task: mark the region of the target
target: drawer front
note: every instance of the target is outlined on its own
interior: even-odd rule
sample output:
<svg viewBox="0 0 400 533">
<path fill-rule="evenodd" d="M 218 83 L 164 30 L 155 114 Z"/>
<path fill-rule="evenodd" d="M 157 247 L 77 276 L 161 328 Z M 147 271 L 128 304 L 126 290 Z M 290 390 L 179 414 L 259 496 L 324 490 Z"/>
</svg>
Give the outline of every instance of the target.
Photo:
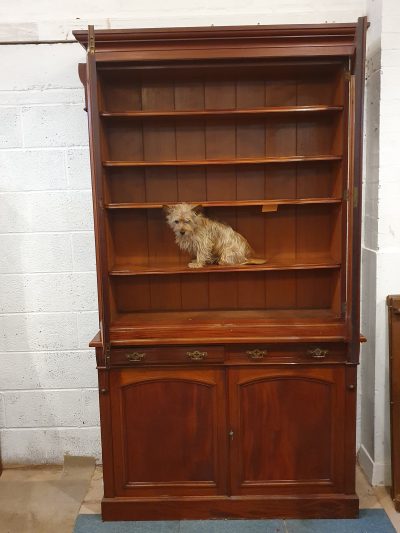
<svg viewBox="0 0 400 533">
<path fill-rule="evenodd" d="M 257 345 L 245 345 L 233 346 L 227 349 L 227 360 L 232 364 L 259 364 L 277 362 L 320 363 L 342 362 L 346 360 L 347 345 L 343 343 L 317 343 L 313 344 L 303 343 L 297 343 L 295 344 L 279 344 Z"/>
<path fill-rule="evenodd" d="M 222 363 L 224 360 L 224 346 L 162 346 L 160 347 L 143 347 L 115 348 L 111 350 L 110 362 L 111 366 L 133 366 L 153 364 L 181 364 L 194 365 L 199 364 Z"/>
</svg>

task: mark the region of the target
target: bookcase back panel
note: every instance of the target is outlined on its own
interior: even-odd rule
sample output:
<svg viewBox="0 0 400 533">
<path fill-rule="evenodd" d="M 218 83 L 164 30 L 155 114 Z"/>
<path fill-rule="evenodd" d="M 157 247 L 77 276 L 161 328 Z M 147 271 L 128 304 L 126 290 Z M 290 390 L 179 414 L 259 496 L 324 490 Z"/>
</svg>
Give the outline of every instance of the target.
<svg viewBox="0 0 400 533">
<path fill-rule="evenodd" d="M 264 258 L 268 261 L 279 261 L 288 263 L 314 261 L 323 259 L 340 262 L 341 258 L 341 237 L 342 211 L 340 205 L 303 205 L 299 206 L 281 205 L 276 212 L 263 213 L 260 206 L 206 208 L 205 215 L 210 218 L 228 224 L 244 236 L 252 247 L 257 257 Z M 186 264 L 192 259 L 188 254 L 181 252 L 174 240 L 174 234 L 167 225 L 164 211 L 160 209 L 133 209 L 131 210 L 117 210 L 110 213 L 109 220 L 109 247 L 112 251 L 110 268 L 123 265 L 132 267 L 155 266 Z"/>
<path fill-rule="evenodd" d="M 231 116 L 214 118 L 210 117 L 205 118 L 197 117 L 191 120 L 184 118 L 162 118 L 132 119 L 112 118 L 105 122 L 106 150 L 105 159 L 111 161 L 149 162 L 168 161 L 204 161 L 216 159 L 228 160 L 236 158 L 256 158 L 289 156 L 341 156 L 342 152 L 338 138 L 338 128 L 341 123 L 336 113 L 315 114 L 311 117 L 306 114 L 300 117 L 290 114 L 284 115 L 274 114 L 266 118 L 258 116 L 246 117 Z"/>
<path fill-rule="evenodd" d="M 342 193 L 341 164 L 333 162 L 313 162 L 294 164 L 244 165 L 236 167 L 192 167 L 176 168 L 172 167 L 158 168 L 107 168 L 106 192 L 108 203 L 181 202 L 199 203 L 214 200 L 249 200 L 327 198 L 340 198 Z"/>
<path fill-rule="evenodd" d="M 302 105 L 343 105 L 344 96 L 342 85 L 344 65 L 339 62 L 325 65 L 302 62 L 283 62 L 275 65 L 270 63 L 247 65 L 239 62 L 235 65 L 215 62 L 207 65 L 198 65 L 194 68 L 186 65 L 147 69 L 134 64 L 124 70 L 110 68 L 100 71 L 100 83 L 102 91 L 102 110 L 111 112 L 126 111 L 149 111 L 227 109 L 269 106 Z"/>
<path fill-rule="evenodd" d="M 339 313 L 335 302 L 336 287 L 339 281 L 339 272 L 330 270 L 310 270 L 312 271 L 272 272 L 259 272 L 207 273 L 195 275 L 186 274 L 178 275 L 137 276 L 113 278 L 111 287 L 116 313 L 172 311 L 220 310 L 271 309 L 330 309 L 334 312 Z"/>
<path fill-rule="evenodd" d="M 100 105 L 102 130 L 102 158 L 106 163 L 103 180 L 106 202 L 110 208 L 107 212 L 107 233 L 112 316 L 116 317 L 133 313 L 230 311 L 307 310 L 340 316 L 345 283 L 345 273 L 341 267 L 345 248 L 343 230 L 346 220 L 341 201 L 346 177 L 346 124 L 343 117 L 347 110 L 344 74 L 346 66 L 340 62 L 284 61 L 273 63 L 255 61 L 251 63 L 199 62 L 195 69 L 184 63 L 167 66 L 132 64 L 123 69 L 107 66 L 99 70 Z M 227 205 L 206 206 L 204 215 L 230 225 L 248 239 L 256 256 L 265 259 L 265 268 L 237 267 L 230 271 L 187 272 L 191 257 L 178 248 L 161 206 L 181 202 L 196 204 L 219 202 Z M 297 162 L 284 160 L 298 156 L 323 158 L 319 160 Z M 263 201 L 287 201 L 270 206 L 270 212 L 262 212 Z M 320 204 L 289 205 L 295 200 L 303 202 L 320 200 Z M 261 204 L 234 206 L 235 202 L 257 202 Z M 267 158 L 281 158 L 280 162 L 263 162 Z M 225 159 L 229 164 L 208 164 Z M 128 166 L 111 166 L 117 162 L 126 162 Z"/>
</svg>

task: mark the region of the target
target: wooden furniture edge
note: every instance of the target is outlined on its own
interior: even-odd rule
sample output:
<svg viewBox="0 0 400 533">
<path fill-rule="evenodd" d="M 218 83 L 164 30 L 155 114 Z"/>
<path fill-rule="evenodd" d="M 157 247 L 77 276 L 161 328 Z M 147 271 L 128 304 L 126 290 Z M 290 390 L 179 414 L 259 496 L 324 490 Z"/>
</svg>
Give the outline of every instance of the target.
<svg viewBox="0 0 400 533">
<path fill-rule="evenodd" d="M 390 405 L 390 429 L 391 451 L 391 495 L 397 512 L 400 512 L 400 464 L 399 460 L 400 454 L 399 441 L 400 425 L 399 421 L 400 407 L 398 387 L 400 363 L 399 356 L 399 348 L 398 335 L 396 336 L 393 331 L 393 321 L 394 315 L 399 315 L 400 303 L 400 295 L 388 295 L 386 301 L 388 312 L 387 318 L 388 322 L 389 363 L 389 383 Z M 396 337 L 397 353 L 394 344 L 394 337 Z"/>
<path fill-rule="evenodd" d="M 90 342 L 88 347 L 92 347 L 99 348 L 103 346 L 101 335 L 101 333 L 99 330 L 98 332 Z"/>
<path fill-rule="evenodd" d="M 310 340 L 302 338 L 288 336 L 288 337 L 278 337 L 261 339 L 259 337 L 252 339 L 232 341 L 232 339 L 225 341 L 234 344 L 252 342 L 279 343 L 297 343 L 301 341 L 305 342 L 338 342 L 336 343 L 349 342 L 343 337 L 320 337 L 318 338 L 314 337 Z M 132 337 L 132 339 L 123 339 L 119 340 L 113 339 L 111 341 L 111 345 L 117 347 L 139 344 L 145 346 L 154 343 L 158 345 L 160 341 L 156 339 L 149 339 L 145 341 L 143 339 L 139 339 Z M 100 348 L 103 346 L 100 330 L 89 343 L 89 347 Z M 361 335 L 360 338 L 360 343 L 364 343 L 368 341 L 365 336 Z M 186 344 L 190 341 L 184 338 L 182 344 Z M 217 338 L 215 343 L 219 344 L 223 341 Z M 175 343 L 178 339 L 172 339 Z"/>
<path fill-rule="evenodd" d="M 153 28 L 115 29 L 101 29 L 95 30 L 96 40 L 96 45 L 106 43 L 122 41 L 163 41 L 197 39 L 204 39 L 243 38 L 250 38 L 255 36 L 264 37 L 273 37 L 282 38 L 282 32 L 285 32 L 283 37 L 288 38 L 309 36 L 344 37 L 355 37 L 357 23 L 331 23 L 329 24 L 304 24 L 282 25 L 212 26 Z M 72 33 L 77 41 L 87 50 L 88 44 L 88 30 L 74 30 Z"/>
<path fill-rule="evenodd" d="M 250 518 L 254 519 L 281 518 L 357 518 L 359 510 L 359 501 L 356 494 L 343 495 L 338 493 L 330 495 L 291 495 L 236 497 L 223 496 L 209 497 L 184 497 L 180 498 L 172 497 L 165 500 L 158 498 L 128 498 L 102 498 L 102 516 L 104 521 L 121 520 L 169 520 L 192 519 Z"/>
</svg>

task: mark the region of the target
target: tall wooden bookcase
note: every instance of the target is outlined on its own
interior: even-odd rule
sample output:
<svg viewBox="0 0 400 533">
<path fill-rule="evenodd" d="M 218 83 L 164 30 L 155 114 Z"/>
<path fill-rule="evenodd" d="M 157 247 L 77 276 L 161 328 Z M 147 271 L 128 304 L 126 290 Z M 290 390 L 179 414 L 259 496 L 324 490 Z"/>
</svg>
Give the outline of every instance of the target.
<svg viewBox="0 0 400 533">
<path fill-rule="evenodd" d="M 359 357 L 359 296 L 362 123 L 366 18 L 352 24 L 189 28 L 77 31 L 73 34 L 87 50 L 87 65 L 80 65 L 80 75 L 85 87 L 89 125 L 98 280 L 100 332 L 90 344 L 97 349 L 104 475 L 103 519 L 107 520 L 239 517 L 354 517 L 359 512 L 355 488 L 355 436 L 356 368 Z M 178 250 L 161 206 L 180 202 L 201 203 L 207 214 L 233 226 L 247 238 L 259 257 L 267 259 L 264 265 L 229 266 L 209 265 L 195 271 L 187 267 L 190 258 Z"/>
</svg>

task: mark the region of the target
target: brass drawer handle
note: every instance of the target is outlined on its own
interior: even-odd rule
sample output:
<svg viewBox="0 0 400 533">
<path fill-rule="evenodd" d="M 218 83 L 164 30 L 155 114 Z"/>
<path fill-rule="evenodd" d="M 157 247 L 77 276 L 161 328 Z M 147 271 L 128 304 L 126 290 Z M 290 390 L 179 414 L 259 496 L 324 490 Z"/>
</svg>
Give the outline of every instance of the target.
<svg viewBox="0 0 400 533">
<path fill-rule="evenodd" d="M 208 354 L 206 353 L 208 352 L 203 352 L 196 350 L 194 351 L 190 351 L 186 352 L 187 357 L 193 361 L 200 361 L 206 358 Z"/>
<path fill-rule="evenodd" d="M 311 357 L 321 359 L 326 357 L 329 353 L 330 352 L 326 349 L 316 348 L 314 349 L 308 350 L 308 353 Z"/>
<path fill-rule="evenodd" d="M 254 360 L 258 360 L 262 359 L 266 356 L 267 352 L 266 350 L 255 349 L 253 350 L 247 350 L 246 353 L 250 359 Z"/>
<path fill-rule="evenodd" d="M 137 362 L 142 361 L 145 357 L 145 353 L 137 352 L 132 352 L 134 353 L 130 353 L 126 354 L 126 358 L 131 362 Z"/>
</svg>

